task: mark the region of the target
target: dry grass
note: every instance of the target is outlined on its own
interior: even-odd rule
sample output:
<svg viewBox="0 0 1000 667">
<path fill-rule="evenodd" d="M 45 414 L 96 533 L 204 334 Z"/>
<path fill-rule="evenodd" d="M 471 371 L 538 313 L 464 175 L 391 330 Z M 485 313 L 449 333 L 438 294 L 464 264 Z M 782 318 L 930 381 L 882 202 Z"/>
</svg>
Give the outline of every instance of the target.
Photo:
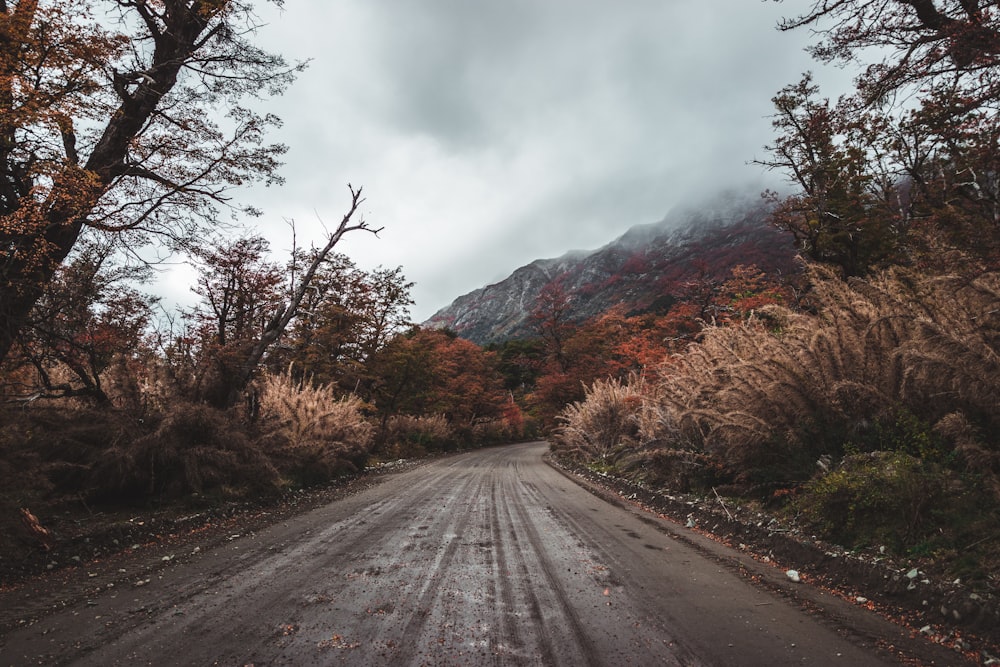
<svg viewBox="0 0 1000 667">
<path fill-rule="evenodd" d="M 637 445 L 639 440 L 642 409 L 644 402 L 643 391 L 645 382 L 635 376 L 630 383 L 615 379 L 598 380 L 586 390 L 585 398 L 568 406 L 559 416 L 560 425 L 553 436 L 553 447 L 555 451 L 581 460 L 607 462 L 616 458 L 624 451 Z"/>
<path fill-rule="evenodd" d="M 968 577 L 996 576 L 995 546 L 1000 509 L 1000 287 L 1000 273 L 928 275 L 898 268 L 865 280 L 845 282 L 813 268 L 812 314 L 771 305 L 740 325 L 707 328 L 700 342 L 665 361 L 652 382 L 596 382 L 583 401 L 567 407 L 553 449 L 653 486 L 677 491 L 717 489 L 784 503 L 819 533 L 852 546 L 878 543 L 905 554 L 948 559 L 952 570 Z"/>
<path fill-rule="evenodd" d="M 985 271 L 971 278 L 954 275 L 929 276 L 897 269 L 866 280 L 842 281 L 814 267 L 812 299 L 818 314 L 809 314 L 771 305 L 745 324 L 707 328 L 701 341 L 663 363 L 655 388 L 644 381 L 595 383 L 584 400 L 565 409 L 555 448 L 587 459 L 606 458 L 622 448 L 641 446 L 707 455 L 715 460 L 731 481 L 743 487 L 793 485 L 809 479 L 816 471 L 816 459 L 827 454 L 835 460 L 850 452 L 895 449 L 926 457 L 954 455 L 1000 490 L 1000 387 L 1000 274 Z M 660 453 L 659 458 L 685 458 Z"/>
<path fill-rule="evenodd" d="M 947 441 L 945 446 L 969 452 L 996 452 L 996 443 L 974 438 L 971 434 L 1000 427 L 1000 365 L 996 351 L 1000 321 L 997 274 L 983 274 L 972 280 L 949 276 L 926 277 L 897 270 L 866 281 L 843 282 L 816 271 L 814 300 L 822 307 L 819 315 L 808 315 L 773 306 L 765 311 L 763 319 L 735 327 L 709 329 L 701 342 L 664 369 L 659 405 L 664 438 L 690 444 L 725 459 L 737 471 L 744 471 L 784 444 L 783 457 L 796 452 L 841 456 L 845 445 L 878 450 L 879 428 L 899 421 L 900 413 L 910 414 Z"/>
<path fill-rule="evenodd" d="M 337 397 L 334 387 L 327 385 L 313 385 L 308 379 L 296 380 L 289 369 L 285 374 L 267 374 L 261 382 L 260 399 L 260 413 L 268 435 L 262 441 L 279 469 L 301 483 L 316 483 L 345 472 L 355 472 L 364 466 L 372 444 L 373 427 L 362 414 L 363 402 L 356 396 Z"/>
</svg>

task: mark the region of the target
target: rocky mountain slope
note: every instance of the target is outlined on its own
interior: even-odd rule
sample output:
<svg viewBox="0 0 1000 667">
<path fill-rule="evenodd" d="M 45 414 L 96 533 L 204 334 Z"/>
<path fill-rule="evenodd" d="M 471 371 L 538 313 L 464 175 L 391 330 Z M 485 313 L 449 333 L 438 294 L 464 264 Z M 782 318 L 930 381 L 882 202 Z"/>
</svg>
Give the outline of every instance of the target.
<svg viewBox="0 0 1000 667">
<path fill-rule="evenodd" d="M 426 327 L 448 328 L 478 345 L 533 336 L 530 314 L 543 288 L 557 281 L 569 299 L 572 319 L 583 320 L 599 314 L 618 304 L 624 304 L 630 312 L 662 309 L 684 290 L 684 284 L 696 278 L 725 279 L 734 265 L 753 264 L 766 271 L 795 271 L 793 240 L 768 224 L 769 208 L 757 195 L 729 192 L 700 203 L 677 207 L 658 223 L 635 226 L 612 242 L 592 252 L 572 252 L 558 258 L 537 260 L 514 271 L 507 279 L 463 295 L 422 324 Z"/>
</svg>

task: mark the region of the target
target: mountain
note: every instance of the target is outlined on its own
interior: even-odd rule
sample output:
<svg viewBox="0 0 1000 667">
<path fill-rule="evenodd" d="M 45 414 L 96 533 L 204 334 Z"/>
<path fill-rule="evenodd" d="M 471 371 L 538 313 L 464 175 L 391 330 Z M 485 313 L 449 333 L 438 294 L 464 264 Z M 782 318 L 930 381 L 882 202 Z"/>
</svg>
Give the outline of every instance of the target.
<svg viewBox="0 0 1000 667">
<path fill-rule="evenodd" d="M 514 271 L 507 279 L 463 295 L 428 319 L 422 326 L 451 329 L 461 337 L 481 345 L 534 335 L 530 315 L 543 288 L 557 281 L 569 299 L 572 319 L 581 321 L 600 314 L 620 303 L 633 312 L 663 309 L 673 301 L 672 296 L 683 291 L 684 282 L 701 277 L 723 281 L 736 264 L 755 264 L 764 271 L 795 272 L 795 246 L 790 236 L 769 225 L 770 208 L 760 197 L 728 192 L 699 203 L 676 207 L 660 222 L 636 226 L 602 248 L 589 252 L 574 251 L 553 259 L 539 259 Z"/>
</svg>

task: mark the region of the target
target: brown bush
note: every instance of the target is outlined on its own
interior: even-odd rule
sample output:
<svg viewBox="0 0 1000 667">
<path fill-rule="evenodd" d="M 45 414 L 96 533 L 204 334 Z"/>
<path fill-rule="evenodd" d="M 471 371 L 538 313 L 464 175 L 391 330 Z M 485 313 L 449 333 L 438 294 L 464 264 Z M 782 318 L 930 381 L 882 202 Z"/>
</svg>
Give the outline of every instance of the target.
<svg viewBox="0 0 1000 667">
<path fill-rule="evenodd" d="M 307 484 L 319 483 L 345 473 L 353 473 L 364 467 L 372 444 L 373 427 L 363 416 L 361 399 L 353 395 L 338 398 L 333 387 L 329 385 L 313 385 L 307 380 L 295 380 L 290 370 L 283 375 L 266 375 L 261 384 L 260 409 L 265 435 L 260 441 L 280 471 L 298 483 Z"/>
<path fill-rule="evenodd" d="M 555 452 L 584 461 L 612 462 L 625 451 L 637 445 L 640 431 L 640 416 L 643 412 L 643 382 L 637 377 L 631 383 L 613 379 L 599 380 L 586 390 L 585 400 L 574 403 L 565 408 L 559 416 L 560 425 L 552 436 L 552 447 Z"/>
<path fill-rule="evenodd" d="M 410 415 L 395 415 L 388 418 L 385 423 L 380 454 L 385 458 L 407 458 L 423 456 L 432 451 L 452 451 L 458 448 L 458 436 L 446 417 L 440 414 L 418 416 Z"/>
<path fill-rule="evenodd" d="M 596 382 L 585 400 L 566 409 L 553 449 L 589 459 L 607 458 L 615 452 L 654 442 L 665 443 L 660 449 L 703 454 L 713 458 L 726 481 L 769 495 L 775 488 L 803 483 L 817 472 L 816 460 L 827 455 L 835 461 L 852 452 L 891 450 L 942 461 L 955 453 L 968 469 L 987 476 L 994 488 L 1000 489 L 1000 368 L 1000 273 L 983 271 L 974 276 L 928 275 L 898 268 L 867 279 L 844 282 L 823 269 L 812 268 L 814 315 L 771 305 L 746 322 L 733 326 L 707 328 L 700 342 L 667 360 L 659 370 L 656 387 Z"/>
<path fill-rule="evenodd" d="M 135 440 L 111 446 L 91 468 L 89 482 L 90 495 L 101 500 L 128 499 L 134 500 L 151 497 L 179 497 L 187 495 L 212 493 L 227 496 L 239 496 L 276 490 L 278 478 L 277 471 L 265 454 L 248 436 L 243 427 L 227 413 L 204 405 L 192 404 L 178 404 L 173 407 L 154 431 Z"/>
<path fill-rule="evenodd" d="M 900 439 L 885 432 L 899 426 L 909 438 L 915 431 L 898 416 L 904 412 L 933 430 L 934 425 L 959 414 L 993 430 L 1000 424 L 1000 357 L 996 354 L 1000 331 L 1000 282 L 996 273 L 984 273 L 972 279 L 921 275 L 898 269 L 867 280 L 840 281 L 815 268 L 813 300 L 821 310 L 814 316 L 773 306 L 765 311 L 766 317 L 740 326 L 708 329 L 702 341 L 664 367 L 659 410 L 667 415 L 660 422 L 669 425 L 659 436 L 690 446 L 692 442 L 726 463 L 732 475 L 750 481 L 752 469 L 770 465 L 780 468 L 765 475 L 773 481 L 798 482 L 811 475 L 810 461 L 823 454 L 842 456 L 847 445 L 863 450 L 884 449 L 886 442 Z M 975 447 L 966 444 L 963 450 L 982 452 L 997 452 L 997 442 L 980 439 Z M 944 436 L 953 431 L 936 429 Z"/>
</svg>

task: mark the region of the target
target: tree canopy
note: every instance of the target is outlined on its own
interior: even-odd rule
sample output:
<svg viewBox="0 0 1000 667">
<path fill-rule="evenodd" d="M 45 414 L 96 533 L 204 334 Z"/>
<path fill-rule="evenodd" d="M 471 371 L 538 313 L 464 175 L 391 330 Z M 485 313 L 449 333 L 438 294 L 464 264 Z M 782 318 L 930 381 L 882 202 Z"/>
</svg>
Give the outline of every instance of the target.
<svg viewBox="0 0 1000 667">
<path fill-rule="evenodd" d="M 859 89 L 869 101 L 884 99 L 898 92 L 945 79 L 963 88 L 971 104 L 1000 101 L 1000 78 L 997 74 L 997 66 L 1000 62 L 1000 18 L 996 0 L 814 0 L 810 11 L 783 21 L 780 28 L 788 30 L 809 26 L 815 29 L 821 39 L 809 49 L 814 56 L 825 62 L 859 62 L 874 54 L 874 58 L 859 78 Z"/>
<path fill-rule="evenodd" d="M 256 181 L 275 184 L 283 145 L 266 143 L 265 132 L 280 121 L 274 116 L 257 114 L 244 105 L 245 98 L 281 93 L 300 67 L 255 46 L 252 39 L 258 27 L 250 0 L 0 0 L 0 325 L 0 359 L 4 358 L 32 308 L 87 227 L 107 233 L 133 248 L 155 237 L 182 244 L 207 227 L 218 225 L 221 208 L 236 208 L 228 193 L 230 187 Z"/>
</svg>

